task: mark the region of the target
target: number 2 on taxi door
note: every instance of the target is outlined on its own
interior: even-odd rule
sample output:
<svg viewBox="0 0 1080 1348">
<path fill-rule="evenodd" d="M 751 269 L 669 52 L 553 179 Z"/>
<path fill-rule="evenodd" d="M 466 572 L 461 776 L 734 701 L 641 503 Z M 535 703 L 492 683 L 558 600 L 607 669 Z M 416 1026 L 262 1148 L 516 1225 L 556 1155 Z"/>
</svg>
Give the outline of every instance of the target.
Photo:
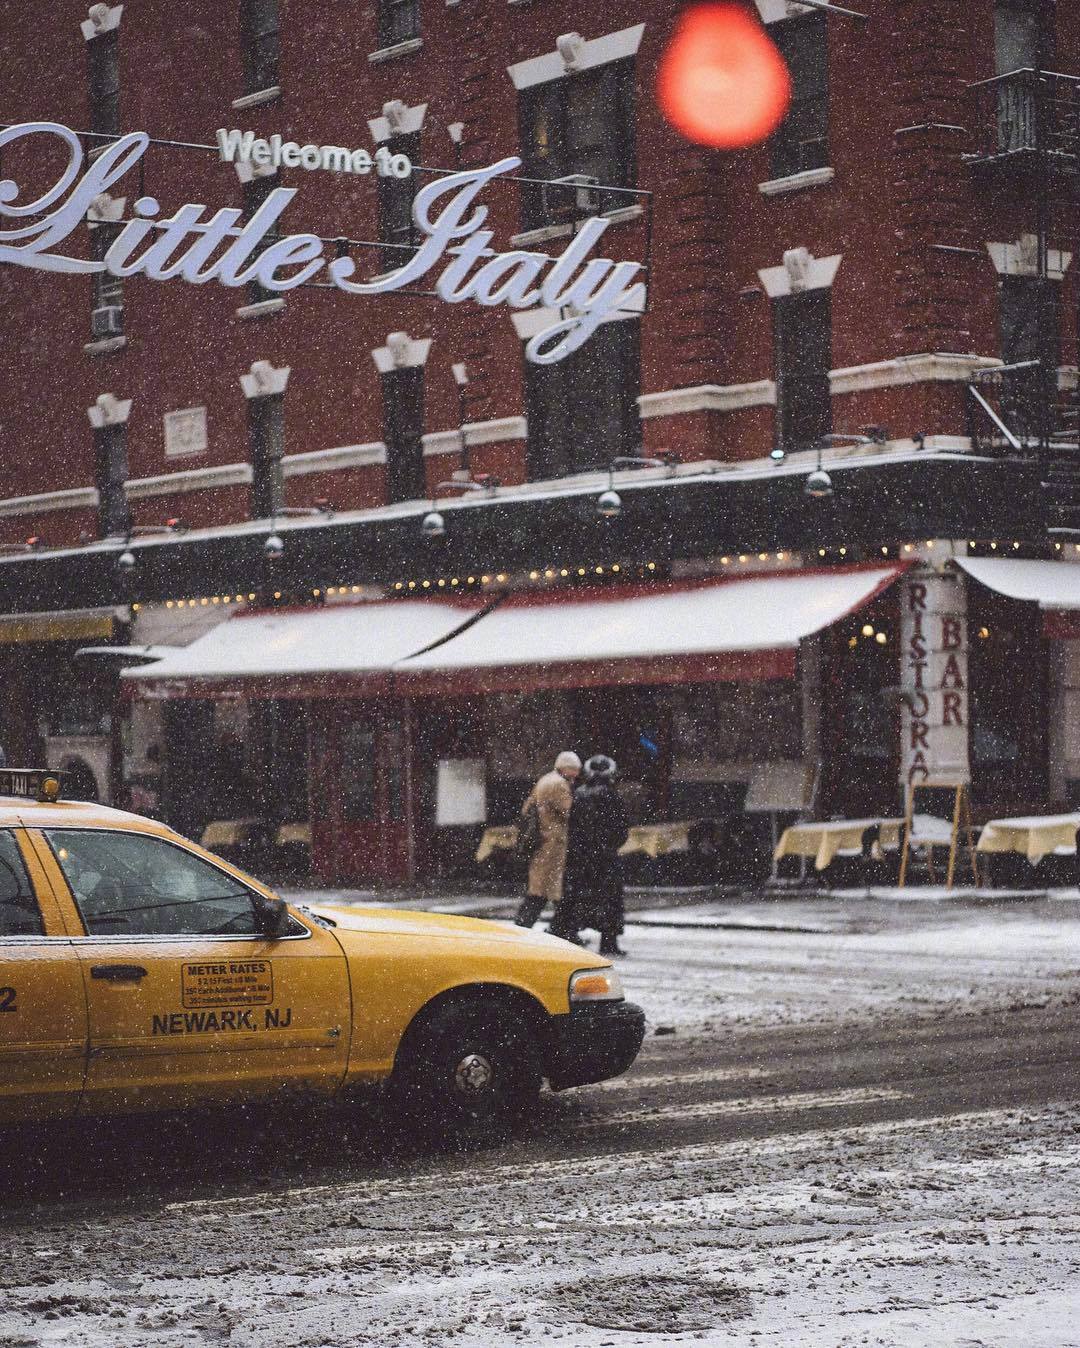
<svg viewBox="0 0 1080 1348">
<path fill-rule="evenodd" d="M 0 987 L 0 1012 L 17 1012 L 16 999 L 16 989 L 9 987 Z"/>
</svg>

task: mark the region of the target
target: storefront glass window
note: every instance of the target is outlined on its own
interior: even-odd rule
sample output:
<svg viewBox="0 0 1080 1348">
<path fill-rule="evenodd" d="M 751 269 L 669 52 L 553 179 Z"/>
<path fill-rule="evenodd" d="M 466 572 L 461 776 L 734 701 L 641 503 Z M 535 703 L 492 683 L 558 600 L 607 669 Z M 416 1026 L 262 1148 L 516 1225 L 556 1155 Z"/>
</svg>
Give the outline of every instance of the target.
<svg viewBox="0 0 1080 1348">
<path fill-rule="evenodd" d="M 345 818 L 356 820 L 374 818 L 376 811 L 376 739 L 374 727 L 368 720 L 347 723 L 342 736 L 341 770 L 342 811 Z"/>
</svg>

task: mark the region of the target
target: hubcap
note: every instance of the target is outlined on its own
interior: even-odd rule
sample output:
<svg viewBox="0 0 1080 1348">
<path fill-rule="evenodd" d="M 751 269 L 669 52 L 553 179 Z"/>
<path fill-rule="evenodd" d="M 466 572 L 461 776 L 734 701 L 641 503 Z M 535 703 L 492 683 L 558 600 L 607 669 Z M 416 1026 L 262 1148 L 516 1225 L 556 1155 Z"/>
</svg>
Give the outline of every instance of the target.
<svg viewBox="0 0 1080 1348">
<path fill-rule="evenodd" d="M 476 1053 L 464 1057 L 455 1069 L 455 1082 L 458 1090 L 464 1093 L 476 1093 L 484 1090 L 491 1086 L 494 1075 L 493 1067 L 488 1059 Z"/>
</svg>

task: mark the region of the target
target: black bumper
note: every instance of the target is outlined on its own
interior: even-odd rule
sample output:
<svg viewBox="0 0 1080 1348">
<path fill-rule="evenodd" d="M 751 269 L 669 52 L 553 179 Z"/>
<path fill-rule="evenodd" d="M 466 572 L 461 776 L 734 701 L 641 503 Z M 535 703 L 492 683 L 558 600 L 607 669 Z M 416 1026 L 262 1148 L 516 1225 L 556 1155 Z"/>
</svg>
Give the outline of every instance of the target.
<svg viewBox="0 0 1080 1348">
<path fill-rule="evenodd" d="M 552 1089 L 556 1090 L 601 1081 L 621 1074 L 633 1063 L 643 1042 L 645 1027 L 645 1012 L 636 1005 L 624 1002 L 600 1002 L 576 1007 L 567 1015 L 559 1015 L 551 1017 L 545 1074 Z"/>
</svg>

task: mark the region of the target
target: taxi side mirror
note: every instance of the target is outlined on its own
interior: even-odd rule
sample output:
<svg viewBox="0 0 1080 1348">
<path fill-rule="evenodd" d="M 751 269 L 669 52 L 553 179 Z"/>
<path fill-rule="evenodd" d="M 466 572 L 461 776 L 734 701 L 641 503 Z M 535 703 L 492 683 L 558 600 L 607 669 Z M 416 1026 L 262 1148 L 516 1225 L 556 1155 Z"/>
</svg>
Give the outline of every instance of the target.
<svg viewBox="0 0 1080 1348">
<path fill-rule="evenodd" d="M 289 932 L 290 922 L 287 906 L 284 901 L 276 897 L 272 898 L 256 894 L 253 898 L 254 916 L 256 932 L 267 939 L 278 939 L 283 937 Z"/>
</svg>

